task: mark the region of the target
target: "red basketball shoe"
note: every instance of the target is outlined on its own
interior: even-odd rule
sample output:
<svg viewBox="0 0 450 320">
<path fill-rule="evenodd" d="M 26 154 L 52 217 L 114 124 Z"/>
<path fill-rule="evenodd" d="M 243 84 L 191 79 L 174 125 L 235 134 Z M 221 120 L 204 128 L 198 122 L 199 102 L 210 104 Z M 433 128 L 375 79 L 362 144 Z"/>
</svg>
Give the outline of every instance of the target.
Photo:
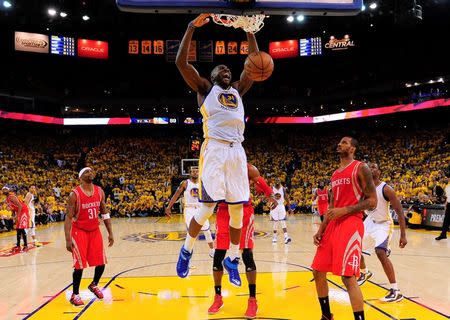
<svg viewBox="0 0 450 320">
<path fill-rule="evenodd" d="M 80 307 L 84 306 L 84 302 L 81 299 L 79 295 L 72 294 L 72 295 L 69 301 L 70 301 L 71 304 L 76 307 Z"/>
<path fill-rule="evenodd" d="M 246 318 L 252 319 L 256 318 L 258 307 L 256 298 L 252 297 L 251 296 L 248 300 L 248 304 L 247 309 L 245 315 Z"/>
<path fill-rule="evenodd" d="M 212 314 L 210 315 L 217 313 L 223 305 L 223 302 L 222 297 L 223 296 L 215 294 L 214 301 L 210 308 L 208 310 L 208 314 Z"/>
<path fill-rule="evenodd" d="M 99 287 L 92 282 L 88 287 L 89 290 L 99 299 L 103 299 L 104 297 L 103 293 L 102 292 Z"/>
</svg>

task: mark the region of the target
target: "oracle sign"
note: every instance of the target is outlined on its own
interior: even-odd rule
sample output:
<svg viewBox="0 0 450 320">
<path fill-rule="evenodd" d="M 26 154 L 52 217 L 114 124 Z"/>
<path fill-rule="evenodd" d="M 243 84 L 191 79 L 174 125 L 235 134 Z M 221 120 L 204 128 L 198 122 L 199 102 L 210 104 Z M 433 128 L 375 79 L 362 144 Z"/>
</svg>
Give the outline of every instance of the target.
<svg viewBox="0 0 450 320">
<path fill-rule="evenodd" d="M 77 48 L 79 58 L 80 57 L 94 58 L 101 59 L 108 59 L 108 42 L 102 41 L 83 39 L 78 39 Z"/>
<path fill-rule="evenodd" d="M 41 53 L 49 53 L 49 38 L 47 35 L 34 33 L 19 32 L 15 32 L 15 51 L 23 51 Z"/>
<path fill-rule="evenodd" d="M 269 45 L 269 53 L 272 57 L 273 58 L 277 59 L 278 58 L 290 58 L 297 57 L 299 54 L 299 47 L 298 40 L 287 40 L 285 41 L 270 42 Z"/>
</svg>

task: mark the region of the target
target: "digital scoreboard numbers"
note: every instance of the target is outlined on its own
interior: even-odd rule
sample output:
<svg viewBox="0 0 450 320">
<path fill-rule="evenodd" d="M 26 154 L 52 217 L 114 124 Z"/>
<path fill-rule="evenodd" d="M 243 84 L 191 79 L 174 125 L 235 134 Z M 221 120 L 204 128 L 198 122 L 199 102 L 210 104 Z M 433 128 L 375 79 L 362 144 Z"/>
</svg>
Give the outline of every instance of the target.
<svg viewBox="0 0 450 320">
<path fill-rule="evenodd" d="M 75 54 L 75 39 L 71 37 L 67 37 L 57 36 L 52 35 L 51 38 L 51 45 L 50 43 L 51 54 L 61 55 L 74 56 Z"/>
<path fill-rule="evenodd" d="M 299 53 L 300 51 L 300 56 L 309 56 L 322 55 L 322 42 L 321 37 L 313 37 L 315 38 L 310 38 L 300 39 L 300 48 Z"/>
</svg>

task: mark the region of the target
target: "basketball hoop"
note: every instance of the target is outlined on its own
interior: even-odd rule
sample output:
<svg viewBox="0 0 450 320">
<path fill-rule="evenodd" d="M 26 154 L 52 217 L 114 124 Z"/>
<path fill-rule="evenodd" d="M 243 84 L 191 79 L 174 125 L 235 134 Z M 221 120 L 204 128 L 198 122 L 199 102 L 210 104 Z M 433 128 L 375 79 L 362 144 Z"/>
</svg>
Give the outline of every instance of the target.
<svg viewBox="0 0 450 320">
<path fill-rule="evenodd" d="M 248 16 L 242 16 L 226 14 L 212 14 L 212 19 L 216 24 L 228 27 L 241 28 L 245 31 L 251 33 L 255 33 L 259 31 L 264 25 L 264 21 L 265 15 L 261 14 L 254 15 Z"/>
</svg>

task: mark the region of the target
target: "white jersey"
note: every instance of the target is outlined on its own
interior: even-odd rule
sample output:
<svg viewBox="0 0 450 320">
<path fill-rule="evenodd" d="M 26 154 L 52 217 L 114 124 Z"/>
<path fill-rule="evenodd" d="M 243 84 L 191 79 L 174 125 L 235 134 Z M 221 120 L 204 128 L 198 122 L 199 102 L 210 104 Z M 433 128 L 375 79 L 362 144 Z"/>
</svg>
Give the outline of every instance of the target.
<svg viewBox="0 0 450 320">
<path fill-rule="evenodd" d="M 198 207 L 199 205 L 198 197 L 199 191 L 199 184 L 193 182 L 189 179 L 187 179 L 186 182 L 186 189 L 185 189 L 183 197 L 184 199 L 183 204 L 184 202 L 184 208 L 194 207 Z"/>
<path fill-rule="evenodd" d="M 225 90 L 220 87 L 221 86 L 214 85 L 206 97 L 200 109 L 203 119 L 203 124 L 204 138 L 206 139 L 211 138 L 219 140 L 223 140 L 229 142 L 236 142 L 240 143 L 244 141 L 244 136 L 243 136 L 245 128 L 244 109 L 243 103 L 238 91 L 231 86 Z"/>
<path fill-rule="evenodd" d="M 369 219 L 378 223 L 389 221 L 392 222 L 392 218 L 389 210 L 390 202 L 386 200 L 383 194 L 383 190 L 386 185 L 388 185 L 384 182 L 382 182 L 376 187 L 377 197 L 377 207 L 373 210 L 366 210 L 367 218 L 365 219 Z"/>
<path fill-rule="evenodd" d="M 274 186 L 272 187 L 273 193 L 275 198 L 278 203 L 278 206 L 280 206 L 280 205 L 284 207 L 284 203 L 285 199 L 284 190 L 283 186 L 279 186 L 281 187 L 278 189 Z"/>
<path fill-rule="evenodd" d="M 31 199 L 29 203 L 27 205 L 31 212 L 30 212 L 33 216 L 35 213 L 35 206 L 34 202 L 35 198 L 33 194 L 32 193 L 28 193 L 27 195 L 29 194 L 31 195 Z"/>
</svg>

